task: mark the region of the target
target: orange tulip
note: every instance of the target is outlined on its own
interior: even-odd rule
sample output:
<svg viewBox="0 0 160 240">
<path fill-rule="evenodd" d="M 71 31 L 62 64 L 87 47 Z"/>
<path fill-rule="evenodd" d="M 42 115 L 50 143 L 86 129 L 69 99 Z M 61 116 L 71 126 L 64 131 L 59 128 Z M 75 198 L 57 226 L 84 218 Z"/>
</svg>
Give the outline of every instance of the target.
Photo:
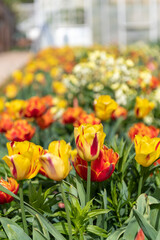
<svg viewBox="0 0 160 240">
<path fill-rule="evenodd" d="M 13 124 L 13 122 L 10 116 L 6 113 L 2 113 L 0 116 L 0 132 L 6 132 L 12 128 Z"/>
<path fill-rule="evenodd" d="M 33 136 L 35 132 L 35 128 L 30 125 L 26 120 L 22 119 L 15 121 L 11 129 L 7 131 L 5 135 L 8 140 L 13 141 L 22 141 L 27 140 L 29 141 Z"/>
<path fill-rule="evenodd" d="M 129 133 L 128 134 L 132 141 L 133 141 L 136 135 L 145 136 L 149 136 L 147 137 L 153 138 L 158 136 L 160 130 L 159 129 L 154 127 L 155 126 L 147 126 L 143 123 L 136 123 L 138 124 L 134 124 L 129 130 Z"/>
<path fill-rule="evenodd" d="M 36 119 L 37 124 L 38 124 L 41 129 L 44 129 L 50 126 L 54 121 L 53 115 L 51 111 L 51 109 L 48 110 L 41 116 L 37 118 Z"/>
<path fill-rule="evenodd" d="M 44 104 L 44 100 L 36 96 L 31 98 L 30 98 L 27 103 L 27 105 L 25 111 L 25 116 L 30 118 L 32 117 L 36 118 L 41 116 L 46 110 L 46 105 Z"/>
<path fill-rule="evenodd" d="M 84 112 L 84 113 L 81 114 L 77 119 L 74 124 L 75 127 L 77 127 L 81 125 L 81 124 L 88 123 L 93 125 L 98 124 L 102 123 L 100 122 L 102 121 L 94 116 L 96 115 L 92 114 L 94 113 L 88 114 Z"/>
<path fill-rule="evenodd" d="M 86 113 L 85 112 L 81 107 L 69 107 L 63 114 L 62 119 L 63 123 L 67 124 L 72 123 L 70 124 L 74 123 L 78 118 L 79 120 L 79 118 L 82 113 Z"/>
<path fill-rule="evenodd" d="M 0 183 L 1 185 L 15 194 L 17 194 L 19 187 L 19 185 L 16 180 L 12 178 L 8 178 L 8 182 L 6 181 L 1 177 Z M 0 192 L 0 204 L 8 203 L 12 201 L 14 198 L 11 196 L 1 191 Z"/>
<path fill-rule="evenodd" d="M 139 232 L 138 232 L 136 237 L 135 240 L 145 240 L 145 236 L 142 229 L 140 229 Z"/>
</svg>

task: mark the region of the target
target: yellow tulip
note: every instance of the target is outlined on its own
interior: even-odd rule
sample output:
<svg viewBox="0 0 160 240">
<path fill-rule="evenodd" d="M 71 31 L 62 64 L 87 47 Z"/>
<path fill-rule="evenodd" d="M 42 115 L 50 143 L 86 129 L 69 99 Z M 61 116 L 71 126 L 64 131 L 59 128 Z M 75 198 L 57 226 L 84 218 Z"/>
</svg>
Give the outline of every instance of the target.
<svg viewBox="0 0 160 240">
<path fill-rule="evenodd" d="M 39 160 L 40 154 L 41 156 L 44 152 L 43 148 L 40 146 L 36 145 L 33 143 L 26 141 L 22 142 L 17 142 L 7 143 L 8 155 L 7 155 L 2 158 L 6 163 L 9 167 L 12 174 L 15 179 L 20 180 L 26 179 L 30 179 L 36 176 L 41 166 Z"/>
<path fill-rule="evenodd" d="M 18 70 L 14 71 L 12 75 L 13 79 L 16 84 L 20 84 L 22 81 L 23 75 L 22 71 Z"/>
<path fill-rule="evenodd" d="M 47 153 L 41 156 L 40 159 L 41 164 L 49 178 L 50 178 L 56 181 L 60 181 L 67 177 L 71 169 L 71 166 L 69 161 L 71 149 L 71 146 L 68 144 L 63 140 L 59 141 L 54 141 L 50 143 L 48 149 Z"/>
<path fill-rule="evenodd" d="M 7 113 L 14 119 L 18 119 L 22 117 L 23 117 L 24 113 L 24 111 L 26 107 L 27 102 L 24 100 L 18 99 L 16 99 L 9 102 L 6 102 L 5 106 L 7 110 Z"/>
<path fill-rule="evenodd" d="M 0 97 L 0 113 L 3 112 L 3 111 L 5 107 L 5 99 L 2 97 Z"/>
<path fill-rule="evenodd" d="M 61 82 L 57 81 L 54 81 L 52 85 L 54 92 L 58 94 L 59 95 L 64 95 L 66 93 L 67 89 L 65 85 Z"/>
<path fill-rule="evenodd" d="M 18 93 L 18 89 L 16 85 L 13 83 L 11 83 L 7 85 L 5 89 L 5 93 L 8 98 L 12 98 L 16 97 L 17 93 Z"/>
<path fill-rule="evenodd" d="M 96 98 L 94 102 L 95 112 L 97 117 L 102 120 L 107 120 L 111 118 L 111 115 L 113 111 L 117 109 L 118 105 L 109 95 L 101 95 L 97 100 Z"/>
<path fill-rule="evenodd" d="M 146 167 L 150 166 L 153 162 L 157 160 L 157 159 L 160 155 L 160 138 L 151 138 L 147 136 L 143 136 L 143 137 L 139 135 L 136 135 L 134 140 L 135 146 L 135 150 L 136 154 L 135 159 L 139 164 L 145 167 Z"/>
<path fill-rule="evenodd" d="M 104 139 L 106 135 L 103 131 L 103 125 L 101 124 L 91 125 L 93 124 L 82 124 L 81 126 L 77 127 L 74 128 L 74 133 L 77 150 L 78 153 L 80 157 L 84 160 L 88 161 L 92 161 L 98 158 L 101 148 L 103 147 Z"/>
<path fill-rule="evenodd" d="M 136 100 L 135 109 L 134 107 L 135 114 L 137 118 L 143 118 L 148 115 L 148 114 L 155 106 L 156 105 L 152 102 L 148 101 L 148 99 L 143 99 L 139 97 L 137 97 Z"/>
</svg>

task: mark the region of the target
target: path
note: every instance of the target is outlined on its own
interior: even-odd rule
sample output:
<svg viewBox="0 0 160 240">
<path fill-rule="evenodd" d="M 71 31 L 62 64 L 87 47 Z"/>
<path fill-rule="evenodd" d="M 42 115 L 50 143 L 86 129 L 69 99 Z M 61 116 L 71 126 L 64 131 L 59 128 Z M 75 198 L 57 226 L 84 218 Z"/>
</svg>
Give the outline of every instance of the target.
<svg viewBox="0 0 160 240">
<path fill-rule="evenodd" d="M 29 60 L 32 56 L 32 54 L 31 52 L 21 51 L 20 52 L 16 51 L 12 51 L 10 52 L 0 53 L 0 87 L 12 73 L 14 71 L 24 66 Z"/>
</svg>

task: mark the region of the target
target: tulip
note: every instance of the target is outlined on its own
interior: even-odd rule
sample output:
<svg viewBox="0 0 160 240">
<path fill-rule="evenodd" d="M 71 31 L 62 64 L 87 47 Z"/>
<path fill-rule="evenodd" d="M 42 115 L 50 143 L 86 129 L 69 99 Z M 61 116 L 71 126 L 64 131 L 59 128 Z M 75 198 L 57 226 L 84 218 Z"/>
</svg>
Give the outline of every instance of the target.
<svg viewBox="0 0 160 240">
<path fill-rule="evenodd" d="M 143 118 L 148 115 L 148 114 L 155 106 L 156 105 L 152 102 L 148 101 L 148 99 L 143 99 L 139 97 L 137 97 L 136 100 L 135 109 L 134 107 L 135 114 L 137 118 Z"/>
<path fill-rule="evenodd" d="M 5 99 L 2 97 L 0 97 L 0 113 L 3 112 L 3 111 L 5 107 Z"/>
<path fill-rule="evenodd" d="M 13 141 L 23 141 L 27 140 L 29 141 L 33 136 L 35 132 L 35 128 L 30 125 L 25 119 L 21 119 L 16 121 L 15 121 L 11 129 L 7 131 L 5 135 L 8 140 Z"/>
<path fill-rule="evenodd" d="M 149 166 L 157 160 L 160 154 L 160 138 L 151 138 L 147 136 L 141 137 L 143 136 L 136 135 L 134 140 L 135 146 L 135 150 L 136 154 L 135 159 L 138 163 L 144 167 L 148 167 Z"/>
<path fill-rule="evenodd" d="M 72 107 L 74 108 L 69 107 L 63 114 L 62 118 L 64 119 L 62 120 L 64 124 L 74 123 L 78 118 L 79 120 L 80 115 L 85 112 L 81 107 Z"/>
<path fill-rule="evenodd" d="M 104 120 L 102 121 L 110 119 L 113 112 L 113 111 L 117 109 L 118 105 L 109 95 L 103 95 L 101 96 L 97 99 L 95 99 L 94 104 L 95 111 L 96 115 L 99 119 Z"/>
<path fill-rule="evenodd" d="M 17 194 L 18 193 L 19 185 L 16 180 L 12 178 L 8 178 L 8 182 L 6 181 L 1 177 L 0 183 L 1 185 L 15 194 Z M 0 204 L 3 204 L 11 202 L 14 198 L 11 196 L 1 191 L 0 192 Z"/>
<path fill-rule="evenodd" d="M 54 81 L 52 84 L 53 90 L 56 94 L 60 95 L 64 95 L 66 93 L 67 89 L 65 85 L 63 85 L 65 84 L 59 81 Z"/>
<path fill-rule="evenodd" d="M 25 116 L 30 118 L 32 117 L 36 118 L 41 116 L 46 110 L 46 106 L 43 99 L 38 97 L 39 96 L 35 96 L 35 97 L 30 98 L 27 103 L 27 105 L 25 111 Z"/>
<path fill-rule="evenodd" d="M 95 125 L 87 124 L 83 124 L 79 127 L 75 127 L 74 129 L 74 133 L 77 150 L 80 157 L 84 160 L 88 161 L 92 161 L 98 158 L 101 148 L 103 147 L 104 139 L 106 135 L 103 131 L 103 125 L 101 124 Z"/>
<path fill-rule="evenodd" d="M 15 99 L 17 100 L 13 100 L 9 102 L 6 102 L 5 106 L 7 110 L 7 113 L 14 119 L 18 119 L 23 117 L 24 116 L 24 112 L 26 107 L 26 102 L 25 100 Z"/>
<path fill-rule="evenodd" d="M 115 170 L 115 166 L 119 158 L 119 155 L 111 149 L 107 148 L 104 144 L 97 159 L 91 162 L 91 181 L 95 181 L 100 182 L 104 181 L 110 177 L 114 171 Z M 85 180 L 87 180 L 87 162 L 81 158 L 78 154 L 76 156 L 74 160 L 75 152 L 73 152 L 72 157 L 74 167 L 79 176 Z"/>
<path fill-rule="evenodd" d="M 43 115 L 37 118 L 36 117 L 36 121 L 40 128 L 43 129 L 48 128 L 54 121 L 53 115 L 51 111 L 51 109 L 48 109 Z"/>
<path fill-rule="evenodd" d="M 137 123 L 133 125 L 129 130 L 128 134 L 132 141 L 133 141 L 136 135 L 145 136 L 147 136 L 151 138 L 157 137 L 159 133 L 159 129 L 158 129 L 153 126 L 147 126 L 143 123 Z"/>
<path fill-rule="evenodd" d="M 6 97 L 11 98 L 15 98 L 18 92 L 18 89 L 16 85 L 17 84 L 11 83 L 7 85 L 5 89 L 5 93 Z"/>
<path fill-rule="evenodd" d="M 40 146 L 36 145 L 33 143 L 26 141 L 22 142 L 17 142 L 7 143 L 8 155 L 7 155 L 2 158 L 6 163 L 10 169 L 11 172 L 14 178 L 18 180 L 29 179 L 30 179 L 36 176 L 41 166 L 39 160 L 40 154 L 41 156 L 44 152 L 43 148 Z"/>
<path fill-rule="evenodd" d="M 74 126 L 77 127 L 81 125 L 81 124 L 88 123 L 93 125 L 98 124 L 102 123 L 100 122 L 102 121 L 94 116 L 96 115 L 92 114 L 94 113 L 88 114 L 85 112 L 81 114 L 74 123 Z"/>
<path fill-rule="evenodd" d="M 40 157 L 40 161 L 43 168 L 48 177 L 56 181 L 60 181 L 67 177 L 71 169 L 71 166 L 69 161 L 71 148 L 69 144 L 68 144 L 63 140 L 59 141 L 54 141 L 49 144 L 48 151 L 47 153 L 41 156 Z"/>
<path fill-rule="evenodd" d="M 120 106 L 118 106 L 118 108 L 113 112 L 111 117 L 112 117 L 113 120 L 115 120 L 121 117 L 123 117 L 123 119 L 126 119 L 127 117 L 127 110 L 124 108 Z"/>
<path fill-rule="evenodd" d="M 0 132 L 4 133 L 5 132 L 6 132 L 12 128 L 13 124 L 13 122 L 11 118 L 7 113 L 3 112 L 0 116 Z"/>
<path fill-rule="evenodd" d="M 137 234 L 135 240 L 145 240 L 145 236 L 142 229 L 140 229 Z"/>
</svg>

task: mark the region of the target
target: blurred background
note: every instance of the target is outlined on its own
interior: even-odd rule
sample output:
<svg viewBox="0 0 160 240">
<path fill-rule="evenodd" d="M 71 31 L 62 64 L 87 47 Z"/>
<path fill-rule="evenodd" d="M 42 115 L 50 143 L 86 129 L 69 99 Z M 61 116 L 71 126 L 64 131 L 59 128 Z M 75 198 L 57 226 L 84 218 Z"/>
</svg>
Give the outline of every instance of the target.
<svg viewBox="0 0 160 240">
<path fill-rule="evenodd" d="M 12 0 L 0 0 L 0 51 L 4 51 L 13 48 L 30 48 L 34 51 L 37 51 L 41 48 L 49 46 L 62 46 L 67 44 L 73 46 L 80 45 L 104 44 L 102 45 L 114 44 L 123 45 L 137 41 L 157 41 L 160 37 L 160 15 L 158 14 L 160 10 L 160 0 Z"/>
</svg>

